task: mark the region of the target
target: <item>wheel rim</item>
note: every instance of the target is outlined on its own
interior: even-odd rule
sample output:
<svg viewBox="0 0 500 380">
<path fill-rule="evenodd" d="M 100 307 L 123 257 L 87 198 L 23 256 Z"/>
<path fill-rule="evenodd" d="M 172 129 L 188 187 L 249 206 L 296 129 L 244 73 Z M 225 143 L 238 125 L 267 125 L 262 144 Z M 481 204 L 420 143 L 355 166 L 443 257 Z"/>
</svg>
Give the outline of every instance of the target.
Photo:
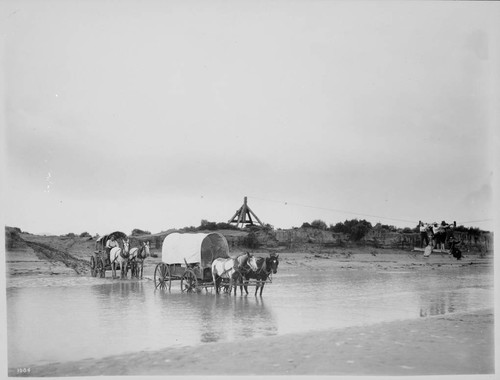
<svg viewBox="0 0 500 380">
<path fill-rule="evenodd" d="M 166 289 L 170 290 L 170 286 L 171 282 L 169 267 L 165 264 L 164 263 L 160 263 L 156 266 L 154 276 L 155 289 L 161 289 L 163 290 Z"/>
<path fill-rule="evenodd" d="M 197 285 L 197 279 L 194 273 L 190 270 L 187 270 L 183 275 L 181 281 L 181 291 L 184 292 L 192 292 L 196 291 Z"/>
</svg>

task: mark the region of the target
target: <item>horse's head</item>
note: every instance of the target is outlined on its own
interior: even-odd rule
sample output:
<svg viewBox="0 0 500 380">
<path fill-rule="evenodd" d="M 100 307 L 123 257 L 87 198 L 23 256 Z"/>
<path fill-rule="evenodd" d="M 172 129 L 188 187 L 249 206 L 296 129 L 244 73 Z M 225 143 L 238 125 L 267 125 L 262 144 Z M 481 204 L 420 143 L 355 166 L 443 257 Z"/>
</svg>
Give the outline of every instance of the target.
<svg viewBox="0 0 500 380">
<path fill-rule="evenodd" d="M 248 266 L 251 270 L 255 271 L 258 269 L 257 265 L 257 261 L 255 257 L 248 252 L 245 252 L 245 253 L 237 257 L 236 262 L 236 266 L 239 268 L 245 268 Z"/>
<path fill-rule="evenodd" d="M 248 254 L 249 256 L 247 262 L 248 266 L 250 267 L 252 271 L 256 271 L 258 270 L 257 259 L 257 258 L 252 255 Z"/>
<path fill-rule="evenodd" d="M 279 262 L 278 257 L 279 259 L 279 255 L 271 254 L 269 258 L 266 259 L 266 263 L 269 268 L 271 269 L 273 274 L 276 274 L 278 268 Z"/>
<path fill-rule="evenodd" d="M 122 238 L 122 241 L 123 247 L 121 256 L 125 258 L 128 258 L 130 249 L 130 243 L 128 239 L 127 240 L 123 240 Z"/>
<path fill-rule="evenodd" d="M 150 256 L 150 250 L 149 241 L 147 242 L 143 242 L 142 245 L 142 252 L 141 256 L 144 258 Z"/>
</svg>

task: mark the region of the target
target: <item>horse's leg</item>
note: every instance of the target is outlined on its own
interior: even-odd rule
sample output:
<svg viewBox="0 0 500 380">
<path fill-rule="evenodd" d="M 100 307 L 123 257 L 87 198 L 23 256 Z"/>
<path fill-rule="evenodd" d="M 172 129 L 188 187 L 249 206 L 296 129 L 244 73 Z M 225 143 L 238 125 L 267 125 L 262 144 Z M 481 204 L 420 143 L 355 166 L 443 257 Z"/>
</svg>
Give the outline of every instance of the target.
<svg viewBox="0 0 500 380">
<path fill-rule="evenodd" d="M 216 276 L 212 271 L 212 274 L 213 282 L 216 293 L 217 295 L 219 292 L 217 282 Z"/>
<path fill-rule="evenodd" d="M 115 262 L 114 260 L 111 264 L 112 272 L 112 278 L 115 279 L 116 273 Z"/>
<path fill-rule="evenodd" d="M 243 286 L 243 287 L 245 291 L 246 295 L 248 295 L 248 287 L 245 283 Z M 244 280 L 245 282 L 249 280 L 248 279 L 247 277 L 244 277 Z"/>
<path fill-rule="evenodd" d="M 247 278 L 243 275 L 241 275 L 240 280 L 240 292 L 242 296 L 243 294 L 243 284 L 246 279 Z"/>
<path fill-rule="evenodd" d="M 255 296 L 257 296 L 257 293 L 261 285 L 261 283 L 260 279 L 256 279 L 256 285 Z"/>
<path fill-rule="evenodd" d="M 128 261 L 124 259 L 121 264 L 121 268 L 122 280 L 123 278 L 126 279 L 127 277 L 128 268 L 127 270 Z"/>
<path fill-rule="evenodd" d="M 143 272 L 144 258 L 141 262 L 140 267 L 140 279 L 143 279 Z"/>
<path fill-rule="evenodd" d="M 260 296 L 262 296 L 263 289 L 265 285 L 265 282 L 263 282 L 260 289 Z"/>
</svg>

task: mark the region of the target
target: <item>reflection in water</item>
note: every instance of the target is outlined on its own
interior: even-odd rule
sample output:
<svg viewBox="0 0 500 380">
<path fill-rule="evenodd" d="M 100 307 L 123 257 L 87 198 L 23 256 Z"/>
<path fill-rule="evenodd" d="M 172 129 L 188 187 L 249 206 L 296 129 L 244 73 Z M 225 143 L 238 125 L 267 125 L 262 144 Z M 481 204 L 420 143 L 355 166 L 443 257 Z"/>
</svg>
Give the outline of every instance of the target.
<svg viewBox="0 0 500 380">
<path fill-rule="evenodd" d="M 425 317 L 429 316 L 440 315 L 448 313 L 452 313 L 455 311 L 454 300 L 457 294 L 441 292 L 433 294 L 423 294 L 421 298 L 420 317 Z"/>
<path fill-rule="evenodd" d="M 424 275 L 413 272 L 403 273 L 357 270 L 312 271 L 301 267 L 284 270 L 273 278 L 273 284 L 266 287 L 263 297 L 206 293 L 186 294 L 174 288 L 171 292 L 155 291 L 153 281 L 83 279 L 31 279 L 28 285 L 7 288 L 7 314 L 9 367 L 100 357 L 138 351 L 200 344 L 212 342 L 243 341 L 250 338 L 360 325 L 448 313 L 469 311 L 493 307 L 493 276 L 487 269 L 470 269 L 433 271 Z"/>
<path fill-rule="evenodd" d="M 216 342 L 222 340 L 238 340 L 242 338 L 251 338 L 257 336 L 275 335 L 277 331 L 276 323 L 270 311 L 266 309 L 262 298 L 236 297 L 228 297 L 225 295 L 218 295 L 207 299 L 207 302 L 202 306 L 200 312 L 201 326 L 201 342 Z"/>
</svg>

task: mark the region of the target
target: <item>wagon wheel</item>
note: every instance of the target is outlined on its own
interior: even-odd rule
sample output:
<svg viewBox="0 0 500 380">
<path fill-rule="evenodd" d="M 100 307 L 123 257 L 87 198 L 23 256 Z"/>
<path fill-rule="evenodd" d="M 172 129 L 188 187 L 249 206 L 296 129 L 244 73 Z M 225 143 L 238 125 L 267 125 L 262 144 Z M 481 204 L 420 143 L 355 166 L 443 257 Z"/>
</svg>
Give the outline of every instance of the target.
<svg viewBox="0 0 500 380">
<path fill-rule="evenodd" d="M 170 292 L 171 286 L 171 278 L 169 266 L 164 263 L 158 263 L 155 269 L 154 276 L 155 289 L 168 289 Z"/>
<path fill-rule="evenodd" d="M 99 258 L 95 261 L 97 261 L 96 266 L 96 274 L 99 274 L 100 279 L 105 277 L 105 268 L 103 260 L 100 258 Z"/>
<path fill-rule="evenodd" d="M 181 291 L 184 292 L 193 292 L 197 291 L 197 287 L 198 283 L 195 273 L 190 269 L 188 269 L 183 275 L 181 279 Z"/>
<path fill-rule="evenodd" d="M 97 273 L 96 265 L 96 261 L 94 256 L 91 256 L 90 261 L 90 265 L 91 275 L 92 277 L 96 277 Z"/>
</svg>

